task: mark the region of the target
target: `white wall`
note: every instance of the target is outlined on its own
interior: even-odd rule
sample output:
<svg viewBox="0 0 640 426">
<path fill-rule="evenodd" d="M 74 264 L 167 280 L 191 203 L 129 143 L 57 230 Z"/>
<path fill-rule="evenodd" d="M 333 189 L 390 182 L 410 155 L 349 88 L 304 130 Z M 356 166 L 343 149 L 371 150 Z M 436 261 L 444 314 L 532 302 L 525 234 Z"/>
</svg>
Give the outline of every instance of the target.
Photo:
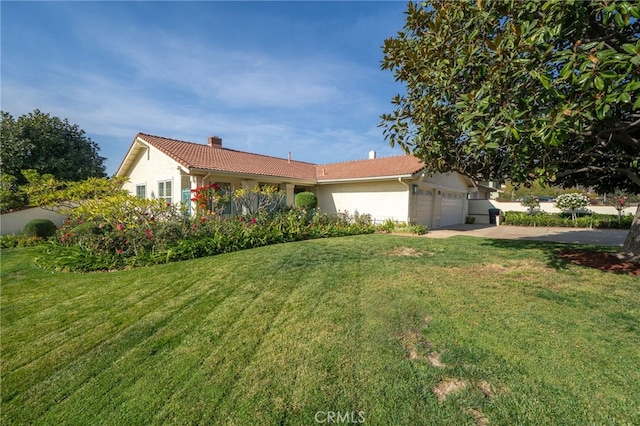
<svg viewBox="0 0 640 426">
<path fill-rule="evenodd" d="M 485 224 L 489 224 L 489 216 L 488 209 L 495 208 L 505 211 L 525 212 L 529 210 L 518 202 L 500 202 L 493 200 L 469 200 L 469 215 L 476 217 L 476 223 Z M 612 206 L 587 206 L 586 209 L 595 213 L 617 215 L 617 210 Z M 554 202 L 544 202 L 540 204 L 540 210 L 550 213 L 560 213 L 562 210 L 556 209 Z M 635 214 L 636 206 L 625 208 L 622 214 Z"/>
<path fill-rule="evenodd" d="M 66 217 L 56 212 L 37 207 L 0 215 L 0 235 L 15 234 L 23 231 L 25 224 L 34 219 L 49 219 L 58 226 L 63 224 Z"/>
<path fill-rule="evenodd" d="M 147 198 L 158 197 L 158 180 L 172 180 L 172 202 L 175 203 L 181 201 L 181 195 L 182 179 L 181 174 L 178 169 L 178 163 L 152 146 L 147 147 L 137 159 L 131 170 L 130 181 L 122 187 L 135 195 L 136 193 L 136 185 L 146 184 L 146 194 Z"/>
<path fill-rule="evenodd" d="M 397 181 L 342 183 L 320 185 L 316 188 L 318 199 L 319 208 L 327 213 L 334 214 L 340 211 L 347 211 L 352 215 L 356 209 L 359 213 L 371 215 L 373 220 L 379 223 L 389 219 L 404 222 L 408 222 L 408 200 L 409 188 Z"/>
</svg>

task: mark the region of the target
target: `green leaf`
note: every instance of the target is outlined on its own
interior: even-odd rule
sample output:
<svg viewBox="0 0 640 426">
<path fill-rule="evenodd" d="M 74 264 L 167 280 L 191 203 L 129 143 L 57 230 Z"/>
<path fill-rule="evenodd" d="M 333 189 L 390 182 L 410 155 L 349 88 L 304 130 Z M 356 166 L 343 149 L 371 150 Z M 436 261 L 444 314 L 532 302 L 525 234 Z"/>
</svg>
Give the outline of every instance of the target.
<svg viewBox="0 0 640 426">
<path fill-rule="evenodd" d="M 633 111 L 634 110 L 640 109 L 640 97 L 638 97 L 634 103 L 632 107 Z"/>
<path fill-rule="evenodd" d="M 546 75 L 542 74 L 539 76 L 539 80 L 541 83 L 545 88 L 545 89 L 549 89 L 551 86 L 550 82 L 550 78 Z"/>
<path fill-rule="evenodd" d="M 628 53 L 634 55 L 636 55 L 637 54 L 636 47 L 635 45 L 628 43 L 626 43 L 622 45 L 623 50 Z"/>
<path fill-rule="evenodd" d="M 573 73 L 572 74 L 573 69 L 573 65 L 571 62 L 567 62 L 567 64 L 561 69 L 560 74 L 563 79 L 568 79 Z"/>
<path fill-rule="evenodd" d="M 594 80 L 595 86 L 598 90 L 603 90 L 604 88 L 604 82 L 602 78 L 598 76 L 596 76 Z"/>
<path fill-rule="evenodd" d="M 625 103 L 630 102 L 631 98 L 630 94 L 627 92 L 623 92 L 620 96 L 619 100 Z"/>
</svg>

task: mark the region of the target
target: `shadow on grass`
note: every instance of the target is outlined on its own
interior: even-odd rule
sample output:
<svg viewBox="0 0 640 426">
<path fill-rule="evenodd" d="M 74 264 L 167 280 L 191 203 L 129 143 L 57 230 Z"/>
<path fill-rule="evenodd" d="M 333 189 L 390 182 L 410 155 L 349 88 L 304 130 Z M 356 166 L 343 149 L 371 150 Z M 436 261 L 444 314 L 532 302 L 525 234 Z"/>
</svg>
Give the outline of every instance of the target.
<svg viewBox="0 0 640 426">
<path fill-rule="evenodd" d="M 571 262 L 561 255 L 569 253 L 592 253 L 613 254 L 617 252 L 618 248 L 614 246 L 606 246 L 590 244 L 579 244 L 559 242 L 541 241 L 538 239 L 524 237 L 516 240 L 510 239 L 484 239 L 480 245 L 512 250 L 534 250 L 538 252 L 542 252 L 547 266 L 556 270 L 565 270 Z"/>
</svg>

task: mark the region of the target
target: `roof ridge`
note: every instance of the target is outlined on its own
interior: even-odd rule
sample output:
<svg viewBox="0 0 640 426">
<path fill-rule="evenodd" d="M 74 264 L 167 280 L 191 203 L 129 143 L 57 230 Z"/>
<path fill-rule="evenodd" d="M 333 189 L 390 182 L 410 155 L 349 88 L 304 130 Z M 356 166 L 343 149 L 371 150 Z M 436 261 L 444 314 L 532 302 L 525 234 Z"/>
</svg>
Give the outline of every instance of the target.
<svg viewBox="0 0 640 426">
<path fill-rule="evenodd" d="M 286 161 L 290 163 L 293 162 L 316 166 L 318 164 L 309 162 L 281 157 L 245 151 L 224 147 L 213 147 L 211 148 L 246 154 L 269 158 L 273 159 Z M 201 147 L 209 147 L 209 145 L 195 142 L 187 141 L 171 138 L 139 132 L 138 135 L 141 136 L 148 136 L 165 140 L 182 143 L 194 145 Z"/>
<path fill-rule="evenodd" d="M 330 163 L 316 164 L 316 166 L 323 166 L 343 164 L 352 163 L 363 161 L 371 161 L 388 159 L 392 158 L 405 157 L 413 157 L 421 161 L 420 159 L 411 154 L 399 154 L 397 155 L 393 155 L 382 157 L 377 157 L 372 159 L 370 158 L 366 158 L 360 159 L 350 160 L 335 162 Z"/>
</svg>

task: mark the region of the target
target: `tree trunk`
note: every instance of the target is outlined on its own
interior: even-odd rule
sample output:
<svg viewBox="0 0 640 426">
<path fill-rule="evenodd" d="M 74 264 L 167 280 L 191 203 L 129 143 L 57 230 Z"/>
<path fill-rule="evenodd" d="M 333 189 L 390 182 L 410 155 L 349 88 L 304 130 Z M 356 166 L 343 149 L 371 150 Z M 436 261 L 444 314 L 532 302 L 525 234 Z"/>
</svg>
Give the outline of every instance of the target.
<svg viewBox="0 0 640 426">
<path fill-rule="evenodd" d="M 640 204 L 638 204 L 634 219 L 632 223 L 631 228 L 627 236 L 622 248 L 622 252 L 627 256 L 631 258 L 635 261 L 640 261 Z"/>
</svg>

